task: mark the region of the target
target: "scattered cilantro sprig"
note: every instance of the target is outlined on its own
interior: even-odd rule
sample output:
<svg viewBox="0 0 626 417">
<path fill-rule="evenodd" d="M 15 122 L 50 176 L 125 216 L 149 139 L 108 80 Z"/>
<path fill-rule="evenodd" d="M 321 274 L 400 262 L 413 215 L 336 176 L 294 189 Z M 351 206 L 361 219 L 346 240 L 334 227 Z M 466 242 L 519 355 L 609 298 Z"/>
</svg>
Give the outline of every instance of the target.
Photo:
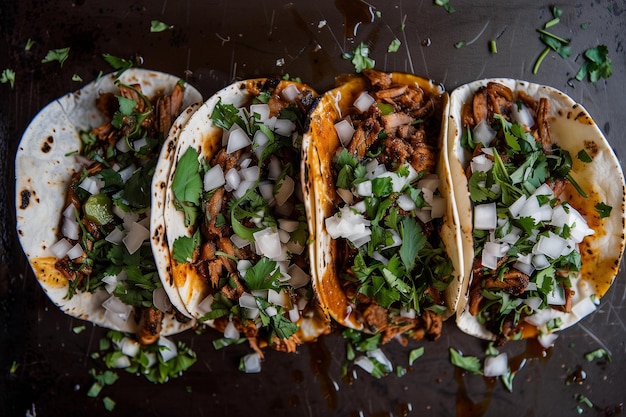
<svg viewBox="0 0 626 417">
<path fill-rule="evenodd" d="M 343 58 L 351 61 L 354 66 L 357 73 L 361 72 L 365 69 L 369 69 L 374 68 L 375 64 L 375 60 L 369 57 L 370 52 L 370 48 L 366 43 L 361 42 L 351 53 L 347 52 L 343 54 Z"/>
<path fill-rule="evenodd" d="M 579 82 L 586 78 L 593 83 L 598 81 L 602 78 L 608 79 L 612 74 L 612 62 L 608 55 L 608 48 L 604 45 L 599 45 L 599 46 L 587 49 L 583 55 L 585 60 L 575 77 Z"/>
</svg>

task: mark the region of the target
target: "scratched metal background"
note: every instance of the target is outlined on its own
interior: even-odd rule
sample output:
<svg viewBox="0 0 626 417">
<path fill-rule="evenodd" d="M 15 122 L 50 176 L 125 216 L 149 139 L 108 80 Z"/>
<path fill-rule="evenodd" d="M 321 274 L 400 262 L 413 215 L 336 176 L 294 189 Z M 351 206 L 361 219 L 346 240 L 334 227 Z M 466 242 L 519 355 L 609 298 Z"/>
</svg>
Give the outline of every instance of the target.
<svg viewBox="0 0 626 417">
<path fill-rule="evenodd" d="M 402 378 L 392 375 L 377 381 L 359 371 L 351 382 L 340 377 L 345 348 L 340 337 L 332 334 L 292 355 L 269 352 L 260 375 L 245 375 L 236 370 L 239 357 L 248 352 L 244 345 L 215 352 L 211 345 L 215 333 L 180 335 L 198 353 L 199 361 L 184 376 L 159 387 L 126 373 L 95 400 L 85 396 L 91 382 L 87 370 L 100 365 L 89 357 L 106 331 L 92 326 L 77 336 L 71 329 L 84 323 L 59 313 L 41 291 L 25 261 L 14 232 L 13 161 L 18 140 L 30 119 L 49 101 L 83 85 L 70 79 L 76 73 L 87 82 L 109 68 L 100 55 L 105 52 L 122 57 L 141 55 L 145 67 L 184 76 L 206 96 L 237 79 L 290 73 L 322 91 L 333 86 L 334 76 L 354 68 L 340 56 L 361 41 L 370 43 L 377 69 L 414 72 L 443 83 L 449 91 L 466 82 L 485 77 L 512 77 L 547 84 L 564 91 L 587 108 L 620 156 L 626 154 L 626 55 L 624 49 L 626 29 L 626 2 L 622 0 L 557 1 L 564 12 L 560 24 L 551 31 L 571 40 L 573 55 L 565 60 L 550 52 L 536 76 L 530 70 L 543 47 L 536 30 L 551 18 L 548 1 L 451 1 L 457 13 L 449 14 L 431 0 L 394 2 L 381 0 L 370 3 L 383 16 L 371 23 L 365 4 L 354 1 L 247 1 L 188 0 L 182 1 L 64 0 L 0 1 L 0 69 L 13 68 L 17 74 L 15 89 L 0 84 L 0 324 L 0 416 L 26 415 L 48 416 L 109 415 L 100 402 L 105 394 L 117 402 L 115 414 L 210 416 L 268 415 L 419 416 L 546 416 L 577 415 L 574 394 L 585 394 L 595 405 L 594 410 L 583 407 L 584 415 L 610 415 L 621 412 L 626 394 L 626 279 L 623 269 L 596 313 L 562 334 L 546 358 L 528 360 L 515 379 L 513 393 L 507 392 L 499 381 L 492 386 L 480 377 L 457 373 L 449 362 L 448 346 L 482 357 L 486 344 L 461 334 L 450 322 L 438 342 L 410 345 L 425 346 L 426 352 Z M 613 64 L 612 78 L 593 84 L 571 80 L 581 64 L 580 52 L 599 44 L 607 44 Z M 71 46 L 70 56 L 61 69 L 57 63 L 41 64 L 47 50 Z M 582 355 L 601 346 L 612 353 L 612 363 L 586 363 Z M 392 344 L 384 348 L 395 364 L 407 366 L 408 349 Z M 175 26 L 170 32 L 149 33 L 150 22 L 154 18 Z M 578 366 L 587 373 L 586 381 L 568 386 L 565 382 Z M 529 356 L 525 342 L 509 343 L 505 350 L 514 355 Z M 387 53 L 387 46 L 395 36 L 403 42 L 398 53 Z M 489 53 L 488 40 L 497 39 L 498 54 Z M 23 49 L 28 38 L 37 41 L 30 52 Z M 460 39 L 472 43 L 458 50 L 453 45 Z M 19 364 L 16 373 L 9 372 L 12 363 Z"/>
</svg>

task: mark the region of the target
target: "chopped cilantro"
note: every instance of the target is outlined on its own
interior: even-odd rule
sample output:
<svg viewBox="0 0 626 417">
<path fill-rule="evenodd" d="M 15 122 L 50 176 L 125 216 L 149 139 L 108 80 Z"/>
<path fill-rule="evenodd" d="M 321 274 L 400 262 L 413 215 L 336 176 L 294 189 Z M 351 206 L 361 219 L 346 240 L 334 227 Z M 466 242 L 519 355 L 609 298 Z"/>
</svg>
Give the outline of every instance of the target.
<svg viewBox="0 0 626 417">
<path fill-rule="evenodd" d="M 83 81 L 82 77 L 81 77 L 77 74 L 73 74 L 71 80 L 77 82 L 81 82 Z"/>
<path fill-rule="evenodd" d="M 591 163 L 592 161 L 592 159 L 590 155 L 583 149 L 578 152 L 577 157 L 579 160 L 585 163 Z"/>
<path fill-rule="evenodd" d="M 424 347 L 419 347 L 419 348 L 411 350 L 409 353 L 409 365 L 411 366 L 414 362 L 416 360 L 421 357 L 424 353 Z"/>
<path fill-rule="evenodd" d="M 161 21 L 155 20 L 151 20 L 150 32 L 154 33 L 161 32 L 162 32 L 166 30 L 171 29 L 174 27 Z"/>
<path fill-rule="evenodd" d="M 450 347 L 449 349 L 451 362 L 453 365 L 466 370 L 475 374 L 482 375 L 481 367 L 479 359 L 477 357 L 469 356 L 464 356 L 454 348 Z"/>
<path fill-rule="evenodd" d="M 250 290 L 254 291 L 259 290 L 273 289 L 278 287 L 278 276 L 280 275 L 280 271 L 277 267 L 276 261 L 263 257 L 255 265 L 246 270 L 244 278 Z"/>
<path fill-rule="evenodd" d="M 344 53 L 343 56 L 344 59 L 351 59 L 352 63 L 355 67 L 355 71 L 358 73 L 362 72 L 363 69 L 372 69 L 375 65 L 375 61 L 369 57 L 370 50 L 369 46 L 364 43 L 360 43 L 354 50 L 352 53 Z"/>
<path fill-rule="evenodd" d="M 490 40 L 489 43 L 489 49 L 491 53 L 496 54 L 497 54 L 497 47 L 496 40 Z"/>
<path fill-rule="evenodd" d="M 451 14 L 455 12 L 455 9 L 450 5 L 449 0 L 435 0 L 435 4 L 444 8 L 445 11 Z"/>
<path fill-rule="evenodd" d="M 508 371 L 507 373 L 501 376 L 501 379 L 504 385 L 509 392 L 513 392 L 513 380 L 516 374 L 515 372 Z"/>
<path fill-rule="evenodd" d="M 5 83 L 9 83 L 9 84 L 12 90 L 14 88 L 15 78 L 15 72 L 11 69 L 7 68 L 3 70 L 1 75 L 0 76 L 0 82 L 4 84 Z"/>
<path fill-rule="evenodd" d="M 191 237 L 183 236 L 179 237 L 174 241 L 173 246 L 173 257 L 177 262 L 182 263 L 186 263 L 193 258 L 193 254 L 196 248 L 200 247 L 201 241 L 201 235 L 198 229 Z"/>
<path fill-rule="evenodd" d="M 595 208 L 596 212 L 600 215 L 600 218 L 605 218 L 610 216 L 612 209 L 612 207 L 607 205 L 603 202 L 601 202 L 596 204 L 594 208 Z"/>
<path fill-rule="evenodd" d="M 181 157 L 177 164 L 172 183 L 172 190 L 177 200 L 182 203 L 188 202 L 196 205 L 200 205 L 200 197 L 202 193 L 202 181 L 199 175 L 200 164 L 198 160 L 199 154 L 193 147 L 189 147 Z"/>
<path fill-rule="evenodd" d="M 102 54 L 105 61 L 114 69 L 118 71 L 115 77 L 118 77 L 124 71 L 135 66 L 136 66 L 136 62 L 132 59 L 126 59 L 118 57 L 106 53 Z"/>
<path fill-rule="evenodd" d="M 103 398 L 103 404 L 106 410 L 109 411 L 113 411 L 115 407 L 116 404 L 115 401 L 110 398 L 110 397 L 107 396 Z"/>
<path fill-rule="evenodd" d="M 396 52 L 398 51 L 401 44 L 400 40 L 397 38 L 396 38 L 389 44 L 388 49 L 388 51 L 389 53 Z"/>
<path fill-rule="evenodd" d="M 611 362 L 611 357 L 609 353 L 604 349 L 603 348 L 599 348 L 584 355 L 585 359 L 589 362 L 591 362 L 596 359 L 603 359 L 607 361 L 607 362 Z"/>
<path fill-rule="evenodd" d="M 24 49 L 26 51 L 30 51 L 35 44 L 36 44 L 36 41 L 35 41 L 30 38 L 29 38 L 26 43 Z"/>
<path fill-rule="evenodd" d="M 582 81 L 587 76 L 590 82 L 596 82 L 602 78 L 608 79 L 612 74 L 612 62 L 608 56 L 608 48 L 604 45 L 600 45 L 596 47 L 587 49 L 584 54 L 585 60 L 575 77 L 578 81 Z"/>
<path fill-rule="evenodd" d="M 459 41 L 454 44 L 454 48 L 459 49 L 463 47 L 468 43 L 462 39 L 461 41 Z"/>
<path fill-rule="evenodd" d="M 87 327 L 83 325 L 81 326 L 77 326 L 72 329 L 72 330 L 75 334 L 79 334 L 83 332 L 86 328 Z"/>
<path fill-rule="evenodd" d="M 54 49 L 48 51 L 46 55 L 41 62 L 43 63 L 47 63 L 55 61 L 57 60 L 62 68 L 64 62 L 68 59 L 70 47 L 66 48 Z"/>
<path fill-rule="evenodd" d="M 582 394 L 577 394 L 579 393 L 573 395 L 574 399 L 579 403 L 585 405 L 590 408 L 593 408 L 593 403 L 591 402 L 589 398 Z"/>
</svg>

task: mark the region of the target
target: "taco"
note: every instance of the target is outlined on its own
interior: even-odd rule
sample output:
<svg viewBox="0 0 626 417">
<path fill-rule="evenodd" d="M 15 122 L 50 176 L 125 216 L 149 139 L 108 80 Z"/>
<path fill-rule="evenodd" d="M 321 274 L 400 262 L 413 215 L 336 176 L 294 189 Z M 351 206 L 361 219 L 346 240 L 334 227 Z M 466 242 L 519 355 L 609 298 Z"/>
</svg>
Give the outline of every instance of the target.
<svg viewBox="0 0 626 417">
<path fill-rule="evenodd" d="M 380 333 L 383 344 L 393 338 L 436 339 L 441 333 L 443 321 L 455 312 L 461 284 L 459 234 L 453 199 L 450 195 L 450 180 L 445 149 L 443 145 L 445 114 L 449 99 L 442 87 L 415 75 L 364 70 L 362 75 L 349 76 L 336 88 L 325 93 L 311 116 L 310 126 L 303 145 L 306 167 L 305 186 L 316 206 L 309 227 L 315 228 L 314 260 L 318 268 L 314 275 L 314 287 L 322 305 L 337 322 L 347 327 L 371 333 Z"/>
<path fill-rule="evenodd" d="M 115 330 L 134 333 L 142 344 L 152 344 L 162 335 L 174 334 L 188 328 L 192 323 L 172 308 L 160 282 L 149 242 L 150 184 L 161 146 L 172 125 L 179 126 L 185 118 L 175 120 L 181 111 L 191 104 L 203 100 L 197 90 L 171 75 L 140 69 L 129 69 L 118 76 L 111 74 L 102 77 L 75 92 L 62 97 L 49 104 L 32 121 L 23 135 L 16 156 L 16 184 L 17 230 L 20 242 L 37 279 L 50 299 L 67 314 Z"/>
<path fill-rule="evenodd" d="M 177 289 L 181 302 L 192 317 L 224 333 L 220 343 L 226 345 L 248 340 L 252 348 L 262 357 L 262 348 L 268 345 L 277 350 L 293 352 L 304 341 L 313 340 L 328 329 L 328 321 L 317 305 L 311 286 L 311 265 L 306 248 L 310 236 L 299 177 L 302 134 L 308 111 L 315 101 L 316 93 L 305 84 L 277 79 L 255 79 L 233 83 L 209 98 L 193 115 L 181 131 L 168 177 L 154 183 L 155 190 L 165 189 L 163 219 L 155 219 L 152 239 L 155 251 L 170 252 L 171 260 L 161 275 Z"/>
<path fill-rule="evenodd" d="M 550 346 L 557 336 L 556 331 L 571 326 L 592 312 L 615 278 L 624 248 L 624 178 L 620 165 L 607 141 L 584 108 L 566 95 L 550 87 L 508 79 L 476 81 L 458 88 L 451 95 L 449 130 L 449 142 L 454 189 L 465 243 L 466 283 L 467 294 L 458 309 L 457 324 L 464 332 L 500 343 L 516 338 L 537 336 L 544 346 Z"/>
</svg>

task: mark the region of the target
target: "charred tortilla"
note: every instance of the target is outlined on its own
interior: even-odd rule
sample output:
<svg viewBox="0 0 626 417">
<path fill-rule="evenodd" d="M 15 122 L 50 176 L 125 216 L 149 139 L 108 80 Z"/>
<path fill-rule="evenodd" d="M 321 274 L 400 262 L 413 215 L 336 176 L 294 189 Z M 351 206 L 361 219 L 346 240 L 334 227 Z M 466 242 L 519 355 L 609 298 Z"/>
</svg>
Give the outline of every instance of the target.
<svg viewBox="0 0 626 417">
<path fill-rule="evenodd" d="M 262 347 L 269 345 L 278 350 L 292 351 L 302 342 L 314 339 L 328 329 L 328 322 L 318 308 L 310 283 L 310 265 L 306 249 L 308 237 L 305 203 L 300 188 L 300 144 L 307 113 L 317 94 L 304 84 L 275 79 L 256 79 L 234 83 L 209 98 L 193 115 L 181 131 L 166 181 L 154 183 L 157 190 L 166 184 L 162 228 L 152 232 L 156 252 L 170 252 L 171 261 L 161 273 L 177 291 L 182 303 L 191 316 L 224 332 L 226 341 L 246 337 L 254 349 L 262 355 Z"/>
<path fill-rule="evenodd" d="M 70 186 L 87 166 L 92 166 L 93 162 L 77 155 L 83 146 L 80 132 L 89 132 L 95 127 L 107 125 L 109 111 L 119 111 L 118 102 L 114 95 L 120 95 L 119 83 L 126 86 L 128 92 L 132 91 L 145 98 L 144 106 L 151 107 L 147 100 L 172 94 L 180 79 L 171 75 L 140 69 L 129 69 L 117 79 L 113 73 L 102 77 L 78 91 L 59 98 L 44 108 L 33 120 L 24 133 L 17 152 L 16 161 L 16 186 L 17 230 L 20 242 L 37 279 L 49 298 L 67 314 L 113 329 L 131 332 L 137 331 L 138 322 L 131 311 L 129 320 L 111 322 L 102 303 L 111 296 L 101 283 L 95 291 L 77 291 L 73 296 L 76 273 L 67 266 L 60 269 L 57 257 L 49 249 L 63 237 L 64 213 L 67 207 L 68 191 Z M 190 323 L 182 323 L 176 320 L 173 314 L 164 314 L 161 333 L 165 335 L 177 333 L 189 327 Z M 200 94 L 192 86 L 187 86 L 182 97 L 182 108 L 201 100 Z M 161 136 L 167 135 L 165 124 L 171 124 L 171 114 L 162 112 L 160 121 L 164 131 Z M 109 226 L 119 222 L 112 217 L 101 221 Z M 150 195 L 147 189 L 142 199 L 149 201 Z M 102 169 L 107 163 L 103 162 L 94 171 Z M 97 218 L 102 212 L 90 214 Z M 77 212 L 82 219 L 82 209 Z M 69 208 L 67 216 L 72 217 Z"/>
<path fill-rule="evenodd" d="M 337 322 L 345 326 L 373 333 L 383 333 L 383 343 L 397 336 L 438 338 L 442 321 L 455 311 L 461 288 L 461 259 L 457 217 L 452 197 L 444 136 L 448 97 L 441 87 L 428 80 L 413 75 L 366 70 L 363 75 L 350 77 L 336 88 L 325 93 L 311 116 L 310 127 L 304 141 L 304 188 L 309 200 L 315 201 L 310 227 L 315 229 L 314 257 L 317 269 L 314 273 L 314 286 L 322 305 Z M 438 185 L 428 188 L 421 185 L 430 180 Z M 347 239 L 352 231 L 365 232 Z M 345 177 L 358 179 L 345 185 Z M 346 132 L 340 125 L 350 125 Z M 346 220 L 345 226 L 337 226 Z"/>
<path fill-rule="evenodd" d="M 479 80 L 459 88 L 451 94 L 449 130 L 449 147 L 454 188 L 463 233 L 466 276 L 463 300 L 457 314 L 457 324 L 464 332 L 486 339 L 496 339 L 502 343 L 511 338 L 537 336 L 548 346 L 556 336 L 553 332 L 571 326 L 593 311 L 598 301 L 608 290 L 616 275 L 624 247 L 624 179 L 619 162 L 600 130 L 583 107 L 561 92 L 549 87 L 510 79 Z M 477 207 L 484 207 L 495 201 L 499 221 L 496 227 L 477 225 L 485 217 L 477 212 Z M 494 178 L 509 178 L 510 182 L 499 188 L 507 190 L 509 202 L 520 201 L 516 204 L 506 204 L 501 190 L 497 187 L 482 193 Z M 481 143 L 473 154 L 465 146 L 468 129 Z M 485 119 L 492 131 L 485 136 L 474 127 Z M 489 258 L 493 248 L 503 251 L 498 256 Z M 492 143 L 489 138 L 492 133 L 495 139 Z"/>
</svg>

